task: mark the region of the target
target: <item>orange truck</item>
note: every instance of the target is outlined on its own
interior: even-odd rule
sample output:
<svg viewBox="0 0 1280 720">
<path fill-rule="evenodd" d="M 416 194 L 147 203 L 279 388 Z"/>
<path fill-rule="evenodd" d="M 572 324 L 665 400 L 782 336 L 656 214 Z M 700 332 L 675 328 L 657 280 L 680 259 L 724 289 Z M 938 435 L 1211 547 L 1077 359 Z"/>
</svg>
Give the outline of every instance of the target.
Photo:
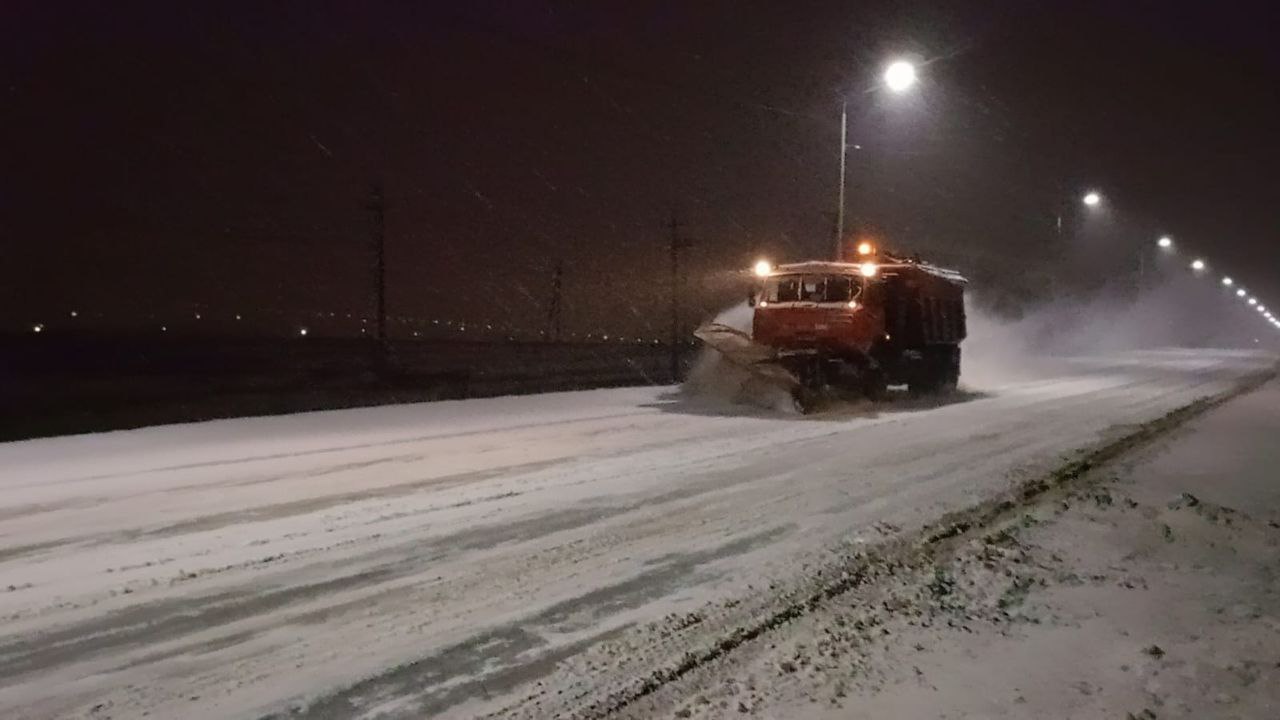
<svg viewBox="0 0 1280 720">
<path fill-rule="evenodd" d="M 863 246 L 857 263 L 812 261 L 771 267 L 762 262 L 756 268 L 757 282 L 748 301 L 754 308 L 751 334 L 721 325 L 704 325 L 695 335 L 752 373 L 789 386 L 803 408 L 825 392 L 855 393 L 878 400 L 889 385 L 906 385 L 914 393 L 934 393 L 956 388 L 960 373 L 960 344 L 967 334 L 963 292 L 967 281 L 958 273 L 912 259 L 897 258 Z"/>
</svg>

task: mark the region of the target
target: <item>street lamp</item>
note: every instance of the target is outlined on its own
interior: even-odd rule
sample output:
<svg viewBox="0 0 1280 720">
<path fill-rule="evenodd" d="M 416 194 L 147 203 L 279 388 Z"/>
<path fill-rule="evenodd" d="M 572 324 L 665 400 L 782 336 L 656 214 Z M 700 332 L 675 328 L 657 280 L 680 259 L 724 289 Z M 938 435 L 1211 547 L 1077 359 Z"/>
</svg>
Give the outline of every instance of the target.
<svg viewBox="0 0 1280 720">
<path fill-rule="evenodd" d="M 1158 239 L 1157 244 L 1160 248 L 1168 250 L 1172 248 L 1173 243 L 1172 239 L 1168 236 L 1163 236 Z"/>
<path fill-rule="evenodd" d="M 1231 286 L 1235 283 L 1231 277 L 1222 277 L 1221 283 L 1225 286 Z"/>
<path fill-rule="evenodd" d="M 1191 268 L 1196 271 L 1200 271 L 1205 268 L 1205 264 L 1202 259 L 1196 258 L 1191 264 Z"/>
<path fill-rule="evenodd" d="M 888 66 L 884 74 L 884 81 L 886 86 L 895 93 L 903 93 L 917 83 L 916 69 L 912 63 L 900 60 L 892 63 Z"/>
<path fill-rule="evenodd" d="M 765 277 L 769 276 L 773 269 L 771 264 L 768 260 L 761 259 L 756 262 L 753 269 L 754 273 L 757 277 Z"/>
<path fill-rule="evenodd" d="M 1236 295 L 1239 297 L 1243 298 L 1246 294 L 1246 290 L 1242 288 L 1241 288 L 1236 291 Z"/>
<path fill-rule="evenodd" d="M 839 156 L 839 191 L 835 245 L 835 260 L 840 261 L 843 252 L 844 218 L 846 177 L 848 99 L 844 98 L 841 107 L 841 130 Z M 890 63 L 885 70 L 882 78 L 885 87 L 895 94 L 902 94 L 912 88 L 919 80 L 914 64 L 904 60 L 898 60 Z"/>
<path fill-rule="evenodd" d="M 1098 206 L 1101 202 L 1102 198 L 1099 192 L 1090 190 L 1082 198 L 1082 202 L 1087 206 L 1092 208 Z"/>
<path fill-rule="evenodd" d="M 1247 301 L 1248 305 L 1252 306 L 1256 306 L 1259 302 L 1255 299 L 1257 298 L 1250 297 Z"/>
</svg>

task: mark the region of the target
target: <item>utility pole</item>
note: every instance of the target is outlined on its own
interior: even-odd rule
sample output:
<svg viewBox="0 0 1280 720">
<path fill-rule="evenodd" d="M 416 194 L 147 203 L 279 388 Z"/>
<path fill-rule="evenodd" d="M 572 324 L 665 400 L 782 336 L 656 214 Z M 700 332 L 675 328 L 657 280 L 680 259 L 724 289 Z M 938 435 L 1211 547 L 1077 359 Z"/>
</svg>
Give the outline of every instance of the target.
<svg viewBox="0 0 1280 720">
<path fill-rule="evenodd" d="M 837 262 L 841 261 L 843 253 L 843 243 L 845 203 L 846 167 L 847 145 L 847 116 L 848 112 L 847 99 L 842 101 L 841 112 L 841 124 L 839 158 L 839 192 L 837 210 L 835 246 L 834 260 Z"/>
<path fill-rule="evenodd" d="M 553 269 L 552 286 L 552 291 L 548 315 L 548 320 L 553 341 L 557 342 L 561 341 L 562 327 L 562 294 L 563 262 L 558 260 Z"/>
<path fill-rule="evenodd" d="M 385 217 L 386 205 L 383 189 L 380 183 L 374 183 L 371 188 L 370 198 L 367 209 L 370 213 L 371 227 L 371 239 L 375 255 L 374 281 L 375 299 L 377 355 L 378 369 L 382 371 L 387 357 L 386 296 L 385 272 L 386 268 L 385 245 Z"/>
<path fill-rule="evenodd" d="M 692 244 L 686 239 L 682 238 L 679 231 L 682 224 L 678 220 L 676 213 L 673 209 L 669 225 L 670 234 L 669 247 L 671 278 L 671 304 L 670 371 L 673 382 L 678 382 L 680 377 L 680 322 L 679 301 L 680 297 L 679 266 L 679 251 L 688 247 Z"/>
</svg>

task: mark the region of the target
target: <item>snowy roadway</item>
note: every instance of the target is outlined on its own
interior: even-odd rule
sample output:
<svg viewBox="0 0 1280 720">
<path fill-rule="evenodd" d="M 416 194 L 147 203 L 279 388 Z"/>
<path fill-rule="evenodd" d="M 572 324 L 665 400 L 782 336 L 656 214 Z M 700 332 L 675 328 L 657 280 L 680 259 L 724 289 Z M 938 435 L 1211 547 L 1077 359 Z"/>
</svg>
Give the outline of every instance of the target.
<svg viewBox="0 0 1280 720">
<path fill-rule="evenodd" d="M 712 601 L 759 593 L 773 581 L 801 574 L 831 544 L 861 537 L 871 541 L 987 497 L 1021 476 L 1050 469 L 1071 453 L 1201 397 L 1228 391 L 1243 377 L 1272 367 L 1271 356 L 1236 352 L 1167 351 L 1063 361 L 1049 376 L 994 385 L 933 408 L 900 399 L 874 411 L 859 407 L 807 418 L 758 413 L 729 414 L 673 397 L 670 389 L 626 389 L 363 409 L 215 422 L 0 445 L 0 717 L 256 717 L 294 712 L 304 717 L 468 717 L 485 712 L 539 714 L 523 699 L 560 664 L 598 643 Z"/>
</svg>

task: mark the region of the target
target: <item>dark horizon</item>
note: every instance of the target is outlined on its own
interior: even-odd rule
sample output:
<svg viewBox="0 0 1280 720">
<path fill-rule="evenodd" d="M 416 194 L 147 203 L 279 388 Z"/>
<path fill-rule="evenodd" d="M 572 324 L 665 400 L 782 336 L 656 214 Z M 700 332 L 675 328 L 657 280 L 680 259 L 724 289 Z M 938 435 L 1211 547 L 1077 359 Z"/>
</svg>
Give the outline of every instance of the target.
<svg viewBox="0 0 1280 720">
<path fill-rule="evenodd" d="M 36 322 L 113 329 L 143 329 L 217 316 L 226 327 L 285 333 L 306 323 L 328 334 L 359 334 L 358 317 L 372 318 L 369 194 L 377 183 L 386 193 L 389 315 L 545 329 L 553 265 L 564 263 L 565 332 L 667 337 L 668 220 L 676 212 L 688 240 L 685 314 L 689 324 L 737 299 L 741 285 L 732 275 L 759 255 L 791 260 L 826 256 L 832 241 L 840 97 L 851 97 L 849 226 L 967 273 L 984 294 L 1016 309 L 1041 296 L 1050 277 L 1067 289 L 1124 283 L 1136 252 L 1164 232 L 1261 296 L 1280 302 L 1276 221 L 1280 56 L 1267 35 L 1269 11 L 1177 10 L 1155 3 L 999 3 L 972 10 L 906 9 L 891 3 L 701 4 L 697 10 L 665 2 L 606 9 L 543 3 L 477 3 L 464 10 L 442 4 L 174 4 L 141 2 L 125 5 L 14 3 L 5 7 L 5 182 L 0 217 L 5 246 L 0 326 L 20 333 Z M 862 92 L 887 58 L 902 55 L 923 60 L 920 92 L 892 101 Z M 1075 200 L 1089 186 L 1106 193 L 1107 217 L 1084 218 Z M 1066 211 L 1067 232 L 1054 233 L 1054 215 Z"/>
</svg>

